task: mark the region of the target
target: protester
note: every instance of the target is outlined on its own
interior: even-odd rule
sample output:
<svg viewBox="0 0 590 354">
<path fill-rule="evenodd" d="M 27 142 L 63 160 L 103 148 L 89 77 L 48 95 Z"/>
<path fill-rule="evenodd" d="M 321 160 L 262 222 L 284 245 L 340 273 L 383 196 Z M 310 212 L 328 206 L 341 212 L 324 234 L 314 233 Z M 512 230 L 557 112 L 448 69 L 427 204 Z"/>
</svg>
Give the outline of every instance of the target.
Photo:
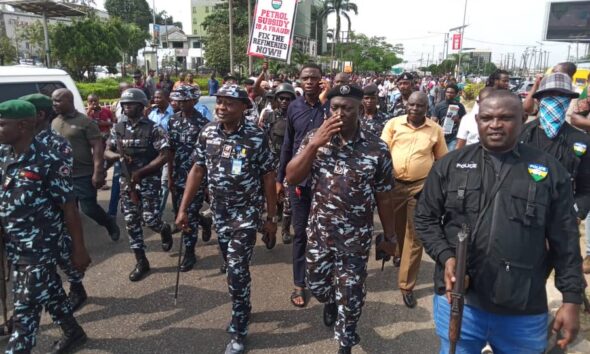
<svg viewBox="0 0 590 354">
<path fill-rule="evenodd" d="M 472 144 L 479 143 L 479 133 L 477 125 L 476 119 L 479 109 L 479 103 L 484 99 L 492 92 L 493 92 L 494 88 L 490 87 L 485 87 L 480 91 L 476 100 L 476 104 L 469 113 L 464 116 L 461 120 L 457 134 L 457 140 L 456 149 L 460 149 L 466 145 L 470 145 Z"/>
<path fill-rule="evenodd" d="M 451 84 L 446 86 L 446 92 L 445 90 L 446 99 L 438 104 L 435 108 L 434 114 L 432 118 L 440 124 L 443 128 L 443 130 L 449 151 L 451 151 L 455 149 L 457 142 L 456 138 L 458 130 L 462 117 L 466 114 L 466 110 L 463 104 L 458 102 L 455 100 L 459 91 L 458 86 Z"/>
</svg>

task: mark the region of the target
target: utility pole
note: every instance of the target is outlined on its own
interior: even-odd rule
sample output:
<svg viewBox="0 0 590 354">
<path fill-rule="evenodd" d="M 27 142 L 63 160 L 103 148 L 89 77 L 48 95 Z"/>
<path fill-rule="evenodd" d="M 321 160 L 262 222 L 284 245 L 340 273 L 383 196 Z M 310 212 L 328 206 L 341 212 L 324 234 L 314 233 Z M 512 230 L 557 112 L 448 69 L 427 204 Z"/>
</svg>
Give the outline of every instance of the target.
<svg viewBox="0 0 590 354">
<path fill-rule="evenodd" d="M 229 23 L 229 48 L 230 54 L 229 52 L 230 60 L 230 74 L 233 74 L 234 67 L 233 46 L 233 17 L 232 0 L 228 1 Z"/>
<path fill-rule="evenodd" d="M 154 51 L 155 63 L 155 68 L 157 74 L 158 68 L 157 51 L 158 39 L 160 39 L 156 37 L 156 27 L 155 4 L 155 0 L 153 0 L 152 9 L 153 31 L 152 38 L 153 42 L 152 43 L 152 47 Z"/>
<path fill-rule="evenodd" d="M 466 19 L 466 15 L 468 0 L 465 0 L 465 3 L 463 21 L 461 31 L 461 47 L 459 50 L 458 69 L 458 78 L 460 78 L 461 72 L 462 50 L 464 42 L 464 31 Z"/>
<path fill-rule="evenodd" d="M 248 10 L 247 8 L 248 14 L 248 34 L 250 35 L 252 32 L 252 17 L 251 0 L 247 0 L 248 4 Z M 249 54 L 248 59 L 248 76 L 252 75 L 253 70 L 252 67 L 253 62 L 252 58 Z"/>
<path fill-rule="evenodd" d="M 567 56 L 566 61 L 570 61 L 570 54 L 571 44 L 568 44 L 568 52 Z"/>
</svg>

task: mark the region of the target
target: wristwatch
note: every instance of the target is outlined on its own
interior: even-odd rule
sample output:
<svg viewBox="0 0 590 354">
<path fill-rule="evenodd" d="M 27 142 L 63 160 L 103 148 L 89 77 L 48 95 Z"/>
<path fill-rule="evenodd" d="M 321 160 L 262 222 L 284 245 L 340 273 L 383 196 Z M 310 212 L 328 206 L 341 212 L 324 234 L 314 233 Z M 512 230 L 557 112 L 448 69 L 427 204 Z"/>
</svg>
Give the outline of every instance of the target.
<svg viewBox="0 0 590 354">
<path fill-rule="evenodd" d="M 274 217 L 267 216 L 266 220 L 273 223 L 277 223 L 278 221 L 278 216 L 272 216 Z"/>
</svg>

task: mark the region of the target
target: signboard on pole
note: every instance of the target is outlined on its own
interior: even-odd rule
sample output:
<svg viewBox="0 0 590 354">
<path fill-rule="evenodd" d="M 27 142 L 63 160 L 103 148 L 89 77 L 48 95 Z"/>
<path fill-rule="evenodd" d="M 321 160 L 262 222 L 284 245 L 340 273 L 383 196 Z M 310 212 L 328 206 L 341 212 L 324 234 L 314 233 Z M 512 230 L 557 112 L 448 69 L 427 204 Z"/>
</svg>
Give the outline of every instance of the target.
<svg viewBox="0 0 590 354">
<path fill-rule="evenodd" d="M 462 46 L 462 39 L 461 34 L 453 34 L 452 41 L 452 49 L 455 50 L 461 50 Z"/>
<path fill-rule="evenodd" d="M 254 17 L 248 49 L 248 55 L 256 57 L 281 60 L 289 62 L 292 49 L 294 28 L 298 0 L 258 0 L 254 12 Z"/>
</svg>

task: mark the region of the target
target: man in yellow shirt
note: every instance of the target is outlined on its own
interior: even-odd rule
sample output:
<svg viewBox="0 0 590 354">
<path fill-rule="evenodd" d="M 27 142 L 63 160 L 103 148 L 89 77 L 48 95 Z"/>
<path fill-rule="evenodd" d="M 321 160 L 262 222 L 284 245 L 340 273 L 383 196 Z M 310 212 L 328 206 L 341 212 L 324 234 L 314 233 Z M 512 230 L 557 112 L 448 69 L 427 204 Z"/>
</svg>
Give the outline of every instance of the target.
<svg viewBox="0 0 590 354">
<path fill-rule="evenodd" d="M 416 301 L 413 292 L 419 270 L 422 253 L 422 245 L 415 233 L 414 222 L 414 212 L 416 205 L 416 195 L 422 190 L 424 182 L 434 162 L 444 156 L 448 151 L 442 129 L 437 123 L 425 117 L 428 109 L 428 98 L 423 92 L 414 92 L 408 99 L 408 114 L 391 119 L 384 127 L 381 137 L 388 146 L 392 156 L 394 170 L 395 184 L 393 190 L 395 229 L 398 239 L 398 250 L 401 260 L 397 260 L 400 267 L 398 281 L 405 305 L 411 308 L 416 307 Z"/>
</svg>

